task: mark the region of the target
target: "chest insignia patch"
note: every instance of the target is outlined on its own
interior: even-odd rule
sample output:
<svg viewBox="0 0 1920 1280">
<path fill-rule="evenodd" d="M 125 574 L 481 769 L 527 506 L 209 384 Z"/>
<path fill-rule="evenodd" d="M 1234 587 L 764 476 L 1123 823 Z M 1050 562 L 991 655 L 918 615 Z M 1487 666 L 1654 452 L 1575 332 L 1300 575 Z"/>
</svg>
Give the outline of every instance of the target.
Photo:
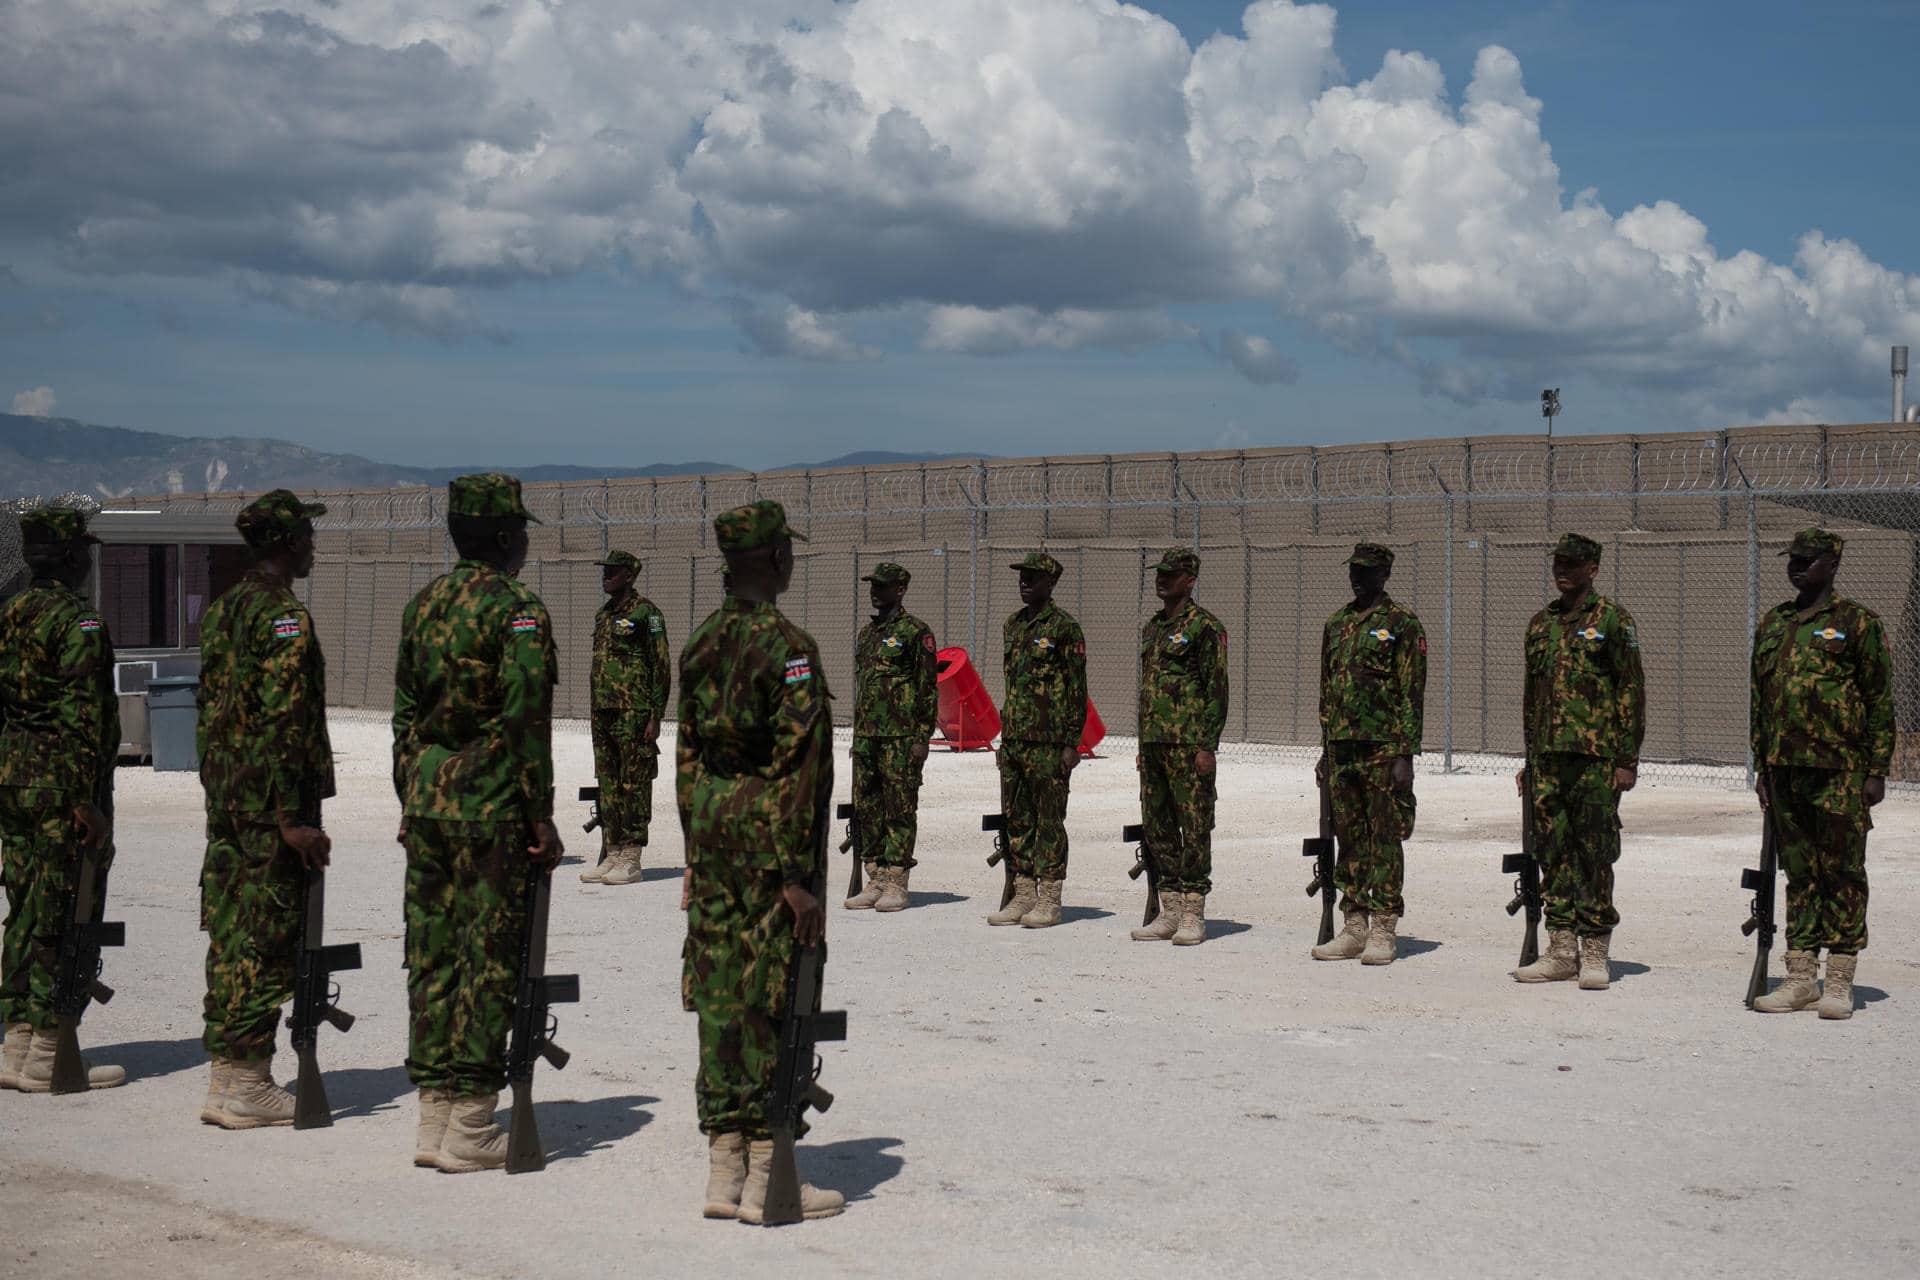
<svg viewBox="0 0 1920 1280">
<path fill-rule="evenodd" d="M 1379 628 L 1369 632 L 1370 637 L 1377 642 L 1384 644 L 1393 642 L 1397 637 L 1386 628 Z"/>
<path fill-rule="evenodd" d="M 890 649 L 900 649 L 901 643 L 897 637 L 889 635 L 883 638 L 881 643 L 886 647 Z"/>
<path fill-rule="evenodd" d="M 1846 632 L 1839 631 L 1829 626 L 1813 633 L 1814 637 L 1825 641 L 1846 640 Z"/>
<path fill-rule="evenodd" d="M 1034 642 L 1034 647 L 1044 652 L 1052 650 L 1055 646 L 1054 640 L 1050 637 L 1043 636 L 1035 638 Z"/>
<path fill-rule="evenodd" d="M 1189 644 L 1189 637 L 1184 633 L 1175 633 L 1169 637 L 1168 642 L 1171 646 L 1178 648 L 1183 648 Z"/>
<path fill-rule="evenodd" d="M 620 618 L 615 621 L 614 625 L 616 630 L 623 632 L 630 632 L 635 629 L 635 624 L 630 618 Z"/>
<path fill-rule="evenodd" d="M 1575 634 L 1580 638 L 1589 642 L 1595 642 L 1604 641 L 1606 637 L 1605 633 L 1593 627 L 1589 626 Z"/>
</svg>

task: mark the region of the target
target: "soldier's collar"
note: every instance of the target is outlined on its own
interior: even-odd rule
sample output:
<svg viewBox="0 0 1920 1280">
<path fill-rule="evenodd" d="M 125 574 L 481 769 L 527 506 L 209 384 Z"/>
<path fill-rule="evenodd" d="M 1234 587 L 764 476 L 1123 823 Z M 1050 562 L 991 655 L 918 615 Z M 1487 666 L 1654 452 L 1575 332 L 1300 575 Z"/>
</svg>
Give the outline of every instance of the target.
<svg viewBox="0 0 1920 1280">
<path fill-rule="evenodd" d="M 1792 600 L 1785 602 L 1786 607 L 1793 613 L 1797 622 L 1804 622 L 1816 617 L 1834 607 L 1840 600 L 1839 593 L 1830 590 L 1824 600 L 1806 609 L 1799 609 Z"/>
<path fill-rule="evenodd" d="M 1561 598 L 1556 597 L 1549 605 L 1549 609 L 1569 617 L 1576 616 L 1589 610 L 1599 603 L 1601 596 L 1597 590 L 1589 587 L 1582 601 L 1570 610 Z"/>
<path fill-rule="evenodd" d="M 1181 606 L 1170 614 L 1166 612 L 1165 607 L 1158 611 L 1158 616 L 1169 622 L 1173 621 L 1198 608 L 1197 602 L 1190 594 Z"/>
<path fill-rule="evenodd" d="M 1364 609 L 1356 608 L 1353 599 L 1347 602 L 1346 609 L 1354 618 L 1363 618 L 1376 611 L 1391 604 L 1392 600 L 1389 594 L 1383 592 L 1380 598 L 1372 605 Z"/>
</svg>

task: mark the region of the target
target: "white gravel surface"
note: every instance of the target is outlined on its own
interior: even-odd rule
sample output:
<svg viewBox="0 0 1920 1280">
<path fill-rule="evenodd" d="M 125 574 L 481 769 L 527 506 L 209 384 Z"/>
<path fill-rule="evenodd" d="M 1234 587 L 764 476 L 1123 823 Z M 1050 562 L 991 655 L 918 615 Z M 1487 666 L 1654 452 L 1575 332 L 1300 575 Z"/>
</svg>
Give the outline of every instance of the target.
<svg viewBox="0 0 1920 1280">
<path fill-rule="evenodd" d="M 839 911 L 847 859 L 834 859 L 827 1004 L 849 1010 L 850 1040 L 823 1050 L 836 1105 L 802 1148 L 803 1174 L 850 1195 L 845 1216 L 772 1232 L 700 1218 L 705 1156 L 693 1115 L 694 1025 L 678 1006 L 681 844 L 667 776 L 656 786 L 656 841 L 646 883 L 617 889 L 580 886 L 573 855 L 556 877 L 549 968 L 581 973 L 585 1002 L 557 1010 L 570 1068 L 536 1076 L 540 1124 L 553 1161 L 543 1174 L 449 1176 L 412 1168 L 398 850 L 384 726 L 361 715 L 335 721 L 343 796 L 331 803 L 330 941 L 359 941 L 368 967 L 341 977 L 358 1026 L 321 1044 L 338 1123 L 328 1131 L 224 1133 L 196 1122 L 206 1071 L 198 1039 L 204 939 L 195 931 L 203 814 L 191 776 L 123 770 L 111 917 L 126 920 L 130 945 L 107 956 L 116 1001 L 91 1013 L 82 1032 L 92 1058 L 129 1067 L 128 1087 L 77 1099 L 0 1094 L 5 1270 L 58 1260 L 90 1275 L 219 1274 L 256 1239 L 257 1275 L 973 1275 L 1102 1275 L 1171 1272 L 1189 1252 L 1201 1275 L 1914 1275 L 1920 1198 L 1916 915 L 1920 915 L 1920 803 L 1901 795 L 1882 806 L 1869 848 L 1874 945 L 1860 963 L 1860 1009 L 1849 1023 L 1747 1013 L 1739 869 L 1756 855 L 1757 812 L 1744 792 L 1651 784 L 1627 798 L 1612 991 L 1520 986 L 1508 978 L 1520 940 L 1497 859 L 1516 845 L 1512 783 L 1494 776 L 1422 776 L 1401 961 L 1386 970 L 1309 959 L 1317 913 L 1298 848 L 1316 813 L 1308 770 L 1256 752 L 1224 756 L 1210 941 L 1197 949 L 1128 941 L 1142 902 L 1118 828 L 1138 815 L 1130 742 L 1075 775 L 1067 924 L 1046 932 L 986 927 L 1001 884 L 977 822 L 997 801 L 991 756 L 934 754 L 923 796 L 914 910 L 891 916 Z M 591 772 L 585 727 L 568 723 L 556 737 L 564 831 L 584 852 L 573 791 Z M 174 1223 L 212 1209 L 202 1251 Z M 61 1216 L 79 1203 L 105 1234 L 77 1232 Z"/>
</svg>

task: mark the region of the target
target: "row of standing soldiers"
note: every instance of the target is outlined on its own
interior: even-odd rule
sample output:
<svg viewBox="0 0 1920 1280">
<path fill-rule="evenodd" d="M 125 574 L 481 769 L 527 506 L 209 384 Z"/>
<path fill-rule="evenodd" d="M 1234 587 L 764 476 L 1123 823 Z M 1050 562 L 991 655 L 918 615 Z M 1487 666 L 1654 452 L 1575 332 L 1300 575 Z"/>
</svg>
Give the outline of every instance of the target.
<svg viewBox="0 0 1920 1280">
<path fill-rule="evenodd" d="M 396 667 L 392 775 L 403 813 L 410 1078 L 421 1093 L 415 1164 L 455 1173 L 501 1166 L 506 1135 L 493 1123 L 513 999 L 515 946 L 528 910 L 526 869 L 558 862 L 550 737 L 557 662 L 546 608 L 515 576 L 527 556 L 529 514 L 513 477 L 483 474 L 451 482 L 448 529 L 461 559 L 406 606 Z M 679 662 L 676 794 L 687 847 L 684 1001 L 699 1019 L 698 1115 L 710 1147 L 708 1216 L 758 1220 L 771 1151 L 768 1093 L 787 967 L 823 933 L 817 837 L 832 787 L 831 703 L 816 644 L 775 606 L 792 579 L 794 534 L 778 504 L 761 501 L 715 518 L 729 579 L 727 601 L 692 634 Z M 278 489 L 238 516 L 254 566 L 204 617 L 199 733 L 208 819 L 201 926 L 209 934 L 203 1041 L 213 1063 L 201 1119 L 230 1129 L 288 1124 L 292 1100 L 270 1077 L 280 1008 L 291 994 L 300 870 L 329 862 L 320 805 L 334 793 L 321 648 L 292 584 L 313 568 L 315 505 Z M 84 857 L 96 870 L 96 904 L 112 857 L 111 782 L 119 735 L 107 623 L 82 595 L 93 543 L 81 511 L 53 506 L 21 518 L 32 585 L 0 612 L 0 842 L 8 900 L 0 995 L 6 1030 L 0 1088 L 46 1092 L 53 1068 L 52 967 Z M 1767 614 L 1753 638 L 1751 728 L 1760 802 L 1775 825 L 1788 877 L 1788 979 L 1754 1007 L 1848 1017 L 1856 955 L 1866 945 L 1864 843 L 1893 753 L 1888 651 L 1879 617 L 1832 591 L 1842 540 L 1809 528 L 1785 552 L 1796 596 Z M 1516 978 L 1605 987 L 1620 795 L 1636 783 L 1645 711 L 1639 643 L 1628 612 L 1593 590 L 1601 546 L 1569 533 L 1552 555 L 1557 598 L 1528 624 L 1524 772 L 1551 945 Z M 1390 964 L 1403 903 L 1403 843 L 1414 827 L 1413 758 L 1421 746 L 1426 644 L 1418 618 L 1387 595 L 1393 551 L 1363 542 L 1348 560 L 1353 600 L 1328 619 L 1322 641 L 1319 776 L 1332 798 L 1345 929 L 1314 956 Z M 1139 762 L 1145 841 L 1162 872 L 1162 913 L 1132 936 L 1188 944 L 1204 940 L 1218 741 L 1227 715 L 1227 632 L 1193 597 L 1199 557 L 1174 548 L 1154 567 L 1161 608 L 1141 628 Z M 1014 890 L 992 924 L 1058 924 L 1068 855 L 1063 818 L 1087 708 L 1084 634 L 1052 597 L 1062 566 L 1039 551 L 1016 563 L 1023 605 L 1004 627 L 1006 693 L 999 763 Z M 876 617 L 860 634 L 853 757 L 857 829 L 871 884 L 846 907 L 906 907 L 919 782 L 934 719 L 934 635 L 903 608 L 909 575 L 890 563 L 869 576 Z M 667 691 L 665 620 L 630 591 L 639 563 L 619 552 L 603 561 L 610 600 L 596 628 L 594 734 L 608 844 L 600 879 L 636 878 Z M 836 1193 L 802 1187 L 808 1217 L 839 1212 Z M 92 1088 L 121 1083 L 119 1067 L 87 1067 Z M 1819 950 L 1829 953 L 1823 997 L 1814 970 Z M 782 911 L 793 928 L 764 929 Z"/>
</svg>

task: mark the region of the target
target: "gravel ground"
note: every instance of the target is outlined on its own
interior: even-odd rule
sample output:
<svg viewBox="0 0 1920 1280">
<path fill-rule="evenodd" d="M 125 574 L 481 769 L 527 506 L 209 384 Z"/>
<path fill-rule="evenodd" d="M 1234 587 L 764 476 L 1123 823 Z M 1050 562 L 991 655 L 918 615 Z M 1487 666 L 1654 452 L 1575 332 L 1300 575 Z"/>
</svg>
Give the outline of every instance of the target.
<svg viewBox="0 0 1920 1280">
<path fill-rule="evenodd" d="M 996 803 L 991 756 L 935 754 L 927 772 L 913 910 L 894 916 L 832 911 L 828 1004 L 849 1010 L 850 1040 L 824 1049 L 827 1084 L 841 1099 L 801 1148 L 803 1174 L 850 1196 L 844 1217 L 774 1232 L 700 1219 L 705 1153 L 692 1116 L 693 1026 L 678 1004 L 680 845 L 668 778 L 656 790 L 658 853 L 643 885 L 582 887 L 573 854 L 556 879 L 549 968 L 583 975 L 584 1003 L 557 1010 L 572 1066 L 534 1082 L 551 1165 L 543 1175 L 454 1177 L 413 1169 L 401 944 L 401 872 L 383 726 L 359 715 L 334 724 L 343 794 L 326 813 L 336 844 L 328 937 L 362 944 L 367 968 L 341 977 L 358 1026 L 321 1044 L 338 1123 L 328 1131 L 224 1133 L 196 1122 L 205 1080 L 198 1019 L 204 944 L 196 929 L 201 794 L 191 777 L 124 771 L 111 917 L 127 921 L 129 946 L 107 956 L 116 1001 L 91 1013 L 82 1034 L 93 1060 L 127 1065 L 130 1086 L 78 1099 L 0 1094 L 2 1270 L 52 1263 L 81 1275 L 596 1276 L 622 1271 L 815 1275 L 1109 1275 L 1200 1263 L 1209 1275 L 1500 1276 L 1574 1270 L 1635 1275 L 1912 1274 L 1920 1158 L 1915 1155 L 1920 801 L 1890 799 L 1870 843 L 1875 946 L 1861 960 L 1859 1013 L 1848 1023 L 1748 1014 L 1739 1002 L 1752 952 L 1736 929 L 1748 910 L 1737 872 L 1756 855 L 1757 811 L 1742 792 L 1664 783 L 1628 796 L 1612 991 L 1520 986 L 1507 978 L 1520 942 L 1497 859 L 1516 845 L 1512 783 L 1489 775 L 1423 778 L 1400 963 L 1382 970 L 1308 959 L 1317 912 L 1298 842 L 1316 816 L 1309 771 L 1254 752 L 1223 757 L 1210 942 L 1195 949 L 1127 941 L 1141 904 L 1118 829 L 1137 815 L 1129 742 L 1075 775 L 1067 924 L 1047 932 L 985 927 L 1000 887 L 977 818 Z M 556 737 L 563 798 L 591 771 L 585 727 L 568 723 Z M 584 808 L 566 800 L 562 816 L 576 845 Z"/>
</svg>

